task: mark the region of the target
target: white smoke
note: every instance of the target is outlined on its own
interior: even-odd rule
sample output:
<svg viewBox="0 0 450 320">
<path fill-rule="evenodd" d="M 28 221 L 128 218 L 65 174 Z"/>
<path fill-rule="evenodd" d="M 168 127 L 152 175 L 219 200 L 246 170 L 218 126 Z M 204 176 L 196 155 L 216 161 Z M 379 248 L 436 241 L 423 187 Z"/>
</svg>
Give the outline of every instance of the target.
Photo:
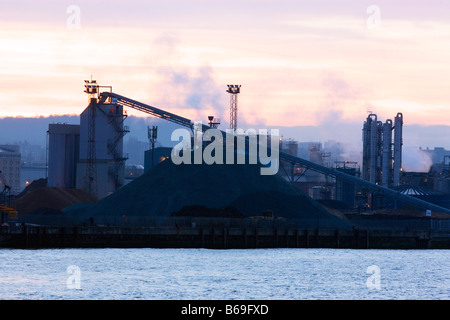
<svg viewBox="0 0 450 320">
<path fill-rule="evenodd" d="M 403 171 L 408 172 L 428 172 L 433 164 L 431 156 L 426 152 L 422 150 L 417 147 L 411 147 L 413 146 L 405 147 L 405 145 L 402 149 L 402 165 Z"/>
</svg>

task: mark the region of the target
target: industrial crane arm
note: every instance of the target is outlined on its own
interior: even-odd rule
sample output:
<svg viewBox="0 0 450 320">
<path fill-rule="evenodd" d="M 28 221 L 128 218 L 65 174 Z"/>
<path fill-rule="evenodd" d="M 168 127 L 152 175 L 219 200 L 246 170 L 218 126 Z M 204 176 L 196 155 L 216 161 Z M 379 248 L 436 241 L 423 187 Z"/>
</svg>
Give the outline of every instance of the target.
<svg viewBox="0 0 450 320">
<path fill-rule="evenodd" d="M 182 125 L 191 128 L 192 124 L 191 120 L 157 108 L 128 98 L 111 92 L 102 92 L 100 95 L 100 101 L 103 102 L 108 98 L 117 99 L 117 102 L 128 107 L 150 114 L 156 117 Z"/>
</svg>

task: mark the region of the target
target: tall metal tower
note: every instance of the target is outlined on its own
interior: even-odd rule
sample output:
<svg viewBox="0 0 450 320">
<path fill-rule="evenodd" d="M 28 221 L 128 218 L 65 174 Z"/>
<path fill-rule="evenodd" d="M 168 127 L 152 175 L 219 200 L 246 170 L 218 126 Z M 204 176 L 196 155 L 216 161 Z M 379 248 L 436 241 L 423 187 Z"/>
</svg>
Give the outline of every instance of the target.
<svg viewBox="0 0 450 320">
<path fill-rule="evenodd" d="M 88 158 L 86 180 L 87 192 L 96 197 L 97 195 L 97 177 L 95 163 L 96 156 L 95 153 L 95 118 L 97 105 L 98 93 L 98 85 L 95 80 L 89 80 L 85 80 L 85 91 L 88 95 L 89 99 L 88 122 L 88 149 L 87 160 Z"/>
<path fill-rule="evenodd" d="M 157 126 L 153 126 L 151 129 L 148 125 L 148 137 L 152 151 L 152 169 L 154 166 L 154 151 L 155 145 L 157 138 Z"/>
<path fill-rule="evenodd" d="M 228 85 L 227 84 L 228 88 L 227 92 L 230 93 L 230 128 L 234 130 L 234 132 L 237 128 L 237 96 L 240 92 L 240 89 L 241 85 Z"/>
</svg>

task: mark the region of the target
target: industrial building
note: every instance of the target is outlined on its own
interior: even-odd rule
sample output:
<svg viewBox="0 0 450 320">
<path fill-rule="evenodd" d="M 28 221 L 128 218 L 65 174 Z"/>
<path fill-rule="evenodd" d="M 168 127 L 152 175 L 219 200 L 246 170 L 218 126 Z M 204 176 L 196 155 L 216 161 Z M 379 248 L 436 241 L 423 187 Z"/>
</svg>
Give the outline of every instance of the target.
<svg viewBox="0 0 450 320">
<path fill-rule="evenodd" d="M 377 119 L 377 114 L 370 114 L 364 123 L 363 128 L 363 147 L 362 170 L 362 178 L 373 183 L 387 187 L 392 187 L 399 186 L 401 180 L 402 166 L 402 137 L 403 117 L 402 113 L 397 113 L 394 122 L 390 119 L 383 123 Z"/>
<path fill-rule="evenodd" d="M 279 174 L 315 200 L 341 200 L 343 188 L 343 181 L 338 186 L 335 179 L 331 179 L 318 172 L 309 170 L 307 168 L 297 165 L 293 166 L 287 161 L 281 161 L 281 168 Z M 298 142 L 292 139 L 282 139 L 280 141 L 280 150 L 292 155 L 297 156 L 323 166 L 331 167 L 330 160 L 331 155 L 330 152 L 325 152 L 320 142 Z"/>
<path fill-rule="evenodd" d="M 365 200 L 356 184 L 348 182 L 340 178 L 336 178 L 335 199 L 340 201 L 344 203 L 350 207 L 359 207 L 364 204 Z M 340 171 L 355 177 L 360 177 L 360 169 L 356 162 L 344 161 L 336 162 L 336 170 Z"/>
<path fill-rule="evenodd" d="M 76 169 L 79 158 L 80 140 L 80 125 L 58 124 L 49 124 L 49 128 L 47 132 L 48 136 L 48 181 L 47 183 L 48 187 L 75 188 L 76 186 Z"/>
<path fill-rule="evenodd" d="M 127 116 L 123 110 L 123 106 L 110 99 L 101 103 L 97 100 L 98 86 L 95 81 L 86 81 L 86 91 L 89 95 L 89 106 L 80 114 L 80 146 L 79 150 L 80 154 L 77 167 L 76 180 L 76 187 L 85 190 L 99 199 L 103 198 L 114 192 L 124 185 L 125 163 L 127 156 L 123 152 L 123 136 L 130 131 L 123 123 Z"/>
<path fill-rule="evenodd" d="M 450 150 L 446 150 L 442 147 L 436 147 L 433 149 L 427 148 L 425 149 L 419 148 L 420 154 L 428 157 L 421 159 L 427 164 L 418 172 L 409 172 L 403 171 L 401 180 L 402 188 L 398 188 L 398 190 L 405 190 L 412 191 L 409 189 L 420 189 L 417 193 L 422 196 L 432 194 L 435 199 L 440 192 L 440 197 L 444 197 L 448 198 L 449 208 L 450 206 Z"/>
<path fill-rule="evenodd" d="M 2 192 L 7 185 L 7 190 L 12 194 L 18 194 L 21 190 L 20 186 L 21 166 L 21 158 L 20 147 L 17 145 L 0 145 L 0 192 Z"/>
</svg>

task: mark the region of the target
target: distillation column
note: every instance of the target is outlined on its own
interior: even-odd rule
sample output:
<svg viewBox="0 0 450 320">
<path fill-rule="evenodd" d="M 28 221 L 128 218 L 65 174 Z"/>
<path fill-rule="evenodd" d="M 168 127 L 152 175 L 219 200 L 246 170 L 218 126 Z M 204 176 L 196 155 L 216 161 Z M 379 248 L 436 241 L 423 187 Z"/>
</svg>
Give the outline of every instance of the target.
<svg viewBox="0 0 450 320">
<path fill-rule="evenodd" d="M 397 113 L 394 124 L 394 152 L 393 179 L 393 183 L 394 187 L 399 186 L 400 184 L 402 169 L 402 143 L 403 145 L 402 136 L 403 117 L 402 113 Z"/>
<path fill-rule="evenodd" d="M 230 93 L 230 129 L 232 129 L 236 132 L 237 126 L 237 97 L 240 92 L 240 89 L 241 85 L 228 85 L 227 84 L 228 88 L 227 92 Z"/>
<path fill-rule="evenodd" d="M 369 172 L 369 181 L 373 183 L 376 183 L 377 174 L 377 170 L 378 138 L 378 125 L 377 116 L 375 115 L 371 115 L 368 117 L 373 116 L 372 121 L 370 127 L 370 149 Z"/>
<path fill-rule="evenodd" d="M 388 119 L 383 125 L 383 145 L 382 168 L 382 186 L 388 188 L 386 187 L 390 187 L 392 179 L 392 142 L 391 144 L 392 138 L 392 120 Z"/>
</svg>

